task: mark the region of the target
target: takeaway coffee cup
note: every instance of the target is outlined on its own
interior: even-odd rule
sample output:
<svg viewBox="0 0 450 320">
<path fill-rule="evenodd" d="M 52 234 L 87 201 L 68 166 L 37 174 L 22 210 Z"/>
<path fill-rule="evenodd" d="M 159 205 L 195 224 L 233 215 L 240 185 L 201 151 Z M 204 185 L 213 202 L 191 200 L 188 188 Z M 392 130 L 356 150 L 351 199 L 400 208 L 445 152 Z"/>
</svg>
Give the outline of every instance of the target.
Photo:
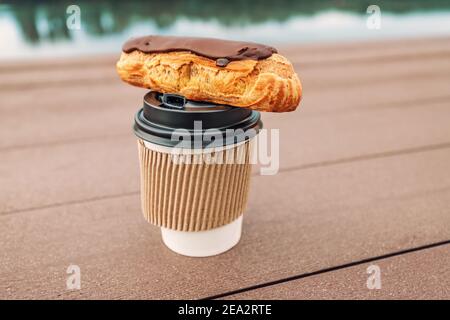
<svg viewBox="0 0 450 320">
<path fill-rule="evenodd" d="M 242 217 L 246 207 L 251 171 L 251 153 L 253 140 L 262 126 L 259 113 L 248 109 L 214 104 L 190 101 L 181 96 L 151 91 L 144 96 L 144 105 L 135 116 L 134 130 L 138 140 L 141 175 L 141 199 L 143 214 L 147 221 L 161 228 L 163 242 L 172 250 L 180 254 L 188 256 L 201 257 L 219 254 L 228 250 L 238 243 L 241 235 Z"/>
</svg>

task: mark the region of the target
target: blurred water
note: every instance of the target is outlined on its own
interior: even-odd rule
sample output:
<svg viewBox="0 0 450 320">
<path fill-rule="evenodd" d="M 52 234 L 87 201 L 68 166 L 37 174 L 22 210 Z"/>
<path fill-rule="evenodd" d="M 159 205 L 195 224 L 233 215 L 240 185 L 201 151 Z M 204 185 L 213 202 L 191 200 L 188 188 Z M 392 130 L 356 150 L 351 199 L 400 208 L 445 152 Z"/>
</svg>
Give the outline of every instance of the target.
<svg viewBox="0 0 450 320">
<path fill-rule="evenodd" d="M 14 59 L 91 54 L 95 53 L 120 52 L 121 45 L 128 37 L 149 34 L 193 35 L 235 39 L 244 39 L 269 44 L 367 40 L 390 38 L 450 35 L 450 1 L 376 1 L 381 10 L 381 28 L 377 30 L 368 30 L 366 23 L 368 15 L 366 10 L 371 1 L 358 0 L 348 1 L 333 1 L 329 0 L 313 1 L 283 0 L 274 1 L 256 0 L 251 1 L 235 0 L 210 0 L 118 1 L 76 1 L 81 11 L 81 30 L 69 30 L 66 26 L 66 9 L 73 2 L 63 1 L 20 1 L 9 4 L 0 4 L 0 59 Z"/>
</svg>

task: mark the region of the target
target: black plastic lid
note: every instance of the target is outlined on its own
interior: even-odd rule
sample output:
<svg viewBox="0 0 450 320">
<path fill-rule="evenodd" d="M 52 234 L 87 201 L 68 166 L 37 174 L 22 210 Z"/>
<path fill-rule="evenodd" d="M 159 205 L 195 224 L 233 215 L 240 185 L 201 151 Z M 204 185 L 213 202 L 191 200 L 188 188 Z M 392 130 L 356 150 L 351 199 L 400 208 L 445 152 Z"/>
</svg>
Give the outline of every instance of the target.
<svg viewBox="0 0 450 320">
<path fill-rule="evenodd" d="M 214 147 L 236 143 L 249 139 L 256 135 L 262 127 L 259 112 L 248 109 L 216 104 L 192 101 L 185 99 L 185 97 L 173 94 L 162 94 L 151 90 L 144 97 L 144 107 L 137 112 L 135 119 L 134 132 L 140 138 L 149 142 L 169 147 L 196 148 Z"/>
</svg>

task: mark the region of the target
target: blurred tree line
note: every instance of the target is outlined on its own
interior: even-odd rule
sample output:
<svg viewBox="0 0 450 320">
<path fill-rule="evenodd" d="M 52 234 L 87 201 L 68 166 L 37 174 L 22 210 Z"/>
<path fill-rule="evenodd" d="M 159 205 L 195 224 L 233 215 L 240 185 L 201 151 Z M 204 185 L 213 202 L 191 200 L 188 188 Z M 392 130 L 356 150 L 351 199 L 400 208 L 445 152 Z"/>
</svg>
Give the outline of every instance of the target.
<svg viewBox="0 0 450 320">
<path fill-rule="evenodd" d="M 76 3 L 81 9 L 82 28 L 90 34 L 99 36 L 123 31 L 135 22 L 152 21 L 161 29 L 171 26 L 177 19 L 181 17 L 193 20 L 215 20 L 224 25 L 241 25 L 271 21 L 284 21 L 291 17 L 299 15 L 312 15 L 321 11 L 331 9 L 338 9 L 365 15 L 367 6 L 374 4 L 372 0 L 309 0 L 304 1 L 296 0 L 164 0 L 154 0 L 150 1 L 138 0 L 119 1 L 107 0 L 92 1 L 84 0 L 77 0 Z M 66 26 L 66 8 L 74 1 L 37 1 L 26 0 L 12 2 L 7 6 L 26 40 L 31 43 L 38 42 L 43 39 L 55 40 L 62 39 L 70 39 L 71 35 Z M 382 12 L 401 13 L 416 11 L 439 10 L 450 10 L 450 0 L 410 0 L 406 1 L 378 0 L 376 4 L 381 7 Z"/>
</svg>

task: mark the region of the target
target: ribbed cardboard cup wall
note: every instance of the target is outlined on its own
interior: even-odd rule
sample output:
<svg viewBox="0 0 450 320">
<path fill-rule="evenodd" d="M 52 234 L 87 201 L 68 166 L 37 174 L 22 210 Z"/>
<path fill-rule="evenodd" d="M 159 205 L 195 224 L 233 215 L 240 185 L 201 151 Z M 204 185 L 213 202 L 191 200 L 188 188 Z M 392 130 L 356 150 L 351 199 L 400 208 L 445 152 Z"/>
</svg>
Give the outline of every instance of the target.
<svg viewBox="0 0 450 320">
<path fill-rule="evenodd" d="M 193 154 L 177 156 L 170 152 L 160 152 L 146 147 L 143 141 L 138 139 L 141 175 L 141 199 L 144 216 L 149 222 L 155 225 L 179 231 L 202 231 L 212 229 L 230 223 L 239 217 L 244 212 L 247 202 L 251 169 L 250 157 L 251 141 L 243 143 L 227 149 L 207 154 Z M 205 157 L 212 157 L 223 161 L 205 163 Z"/>
</svg>

